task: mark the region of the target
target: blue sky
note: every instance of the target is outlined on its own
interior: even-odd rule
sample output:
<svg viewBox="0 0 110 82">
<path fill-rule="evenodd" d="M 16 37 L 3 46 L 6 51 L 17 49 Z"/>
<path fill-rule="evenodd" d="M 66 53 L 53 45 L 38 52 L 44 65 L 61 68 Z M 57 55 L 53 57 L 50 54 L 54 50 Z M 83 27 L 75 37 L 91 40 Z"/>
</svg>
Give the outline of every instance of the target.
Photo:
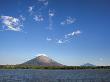
<svg viewBox="0 0 110 82">
<path fill-rule="evenodd" d="M 97 65 L 110 65 L 110 59 L 109 61 L 110 55 L 110 36 L 109 38 L 110 32 L 110 1 L 108 0 L 0 0 L 0 64 L 19 64 L 24 62 L 37 56 L 38 53 L 46 54 L 50 57 L 63 64 L 68 65 L 80 65 L 88 62 Z"/>
</svg>

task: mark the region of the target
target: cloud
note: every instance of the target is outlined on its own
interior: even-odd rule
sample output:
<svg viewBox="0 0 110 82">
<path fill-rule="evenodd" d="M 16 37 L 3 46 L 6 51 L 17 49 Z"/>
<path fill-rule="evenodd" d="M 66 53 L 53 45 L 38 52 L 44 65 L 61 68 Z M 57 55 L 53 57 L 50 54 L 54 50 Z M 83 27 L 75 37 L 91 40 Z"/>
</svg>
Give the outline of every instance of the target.
<svg viewBox="0 0 110 82">
<path fill-rule="evenodd" d="M 42 15 L 35 15 L 33 19 L 37 22 L 42 22 L 44 19 Z"/>
<path fill-rule="evenodd" d="M 64 43 L 69 42 L 75 37 L 73 36 L 76 36 L 82 33 L 81 32 L 80 30 L 75 30 L 77 31 L 73 31 L 72 33 L 69 33 L 63 36 L 65 37 L 62 38 L 57 40 L 56 42 L 60 44 Z"/>
<path fill-rule="evenodd" d="M 47 6 L 48 4 L 48 0 L 37 0 L 42 3 L 43 3 L 43 5 Z"/>
<path fill-rule="evenodd" d="M 13 16 L 1 16 L 0 18 L 2 21 L 1 20 L 2 25 L 2 29 L 5 30 L 19 31 L 23 30 L 20 28 L 23 27 L 23 23 L 21 19 L 12 17 Z"/>
<path fill-rule="evenodd" d="M 57 43 L 60 44 L 64 43 L 64 41 L 60 40 L 58 40 Z"/>
<path fill-rule="evenodd" d="M 36 22 L 40 22 L 44 20 L 43 16 L 42 16 L 40 11 L 35 12 L 34 10 L 33 12 L 33 8 L 36 6 L 30 6 L 28 12 L 29 10 L 29 12 L 33 18 Z M 37 14 L 36 15 L 36 13 L 37 13 Z M 40 14 L 39 15 L 39 13 L 40 13 Z"/>
<path fill-rule="evenodd" d="M 28 12 L 32 13 L 33 11 L 33 7 L 35 6 L 29 6 L 28 8 Z"/>
<path fill-rule="evenodd" d="M 47 37 L 46 39 L 47 41 L 51 41 L 52 39 Z"/>
<path fill-rule="evenodd" d="M 67 18 L 59 24 L 63 25 L 67 25 L 75 23 L 76 19 L 71 17 L 67 17 Z"/>
<path fill-rule="evenodd" d="M 81 31 L 79 30 L 75 31 L 73 31 L 73 32 L 65 35 L 65 38 L 69 38 L 74 36 L 77 35 L 81 34 Z"/>
<path fill-rule="evenodd" d="M 52 18 L 55 14 L 54 10 L 50 10 L 50 8 L 48 13 L 49 17 L 49 25 L 47 29 L 52 30 L 53 28 L 53 22 Z"/>
<path fill-rule="evenodd" d="M 39 56 L 48 56 L 45 54 L 37 54 L 37 58 Z"/>
<path fill-rule="evenodd" d="M 31 17 L 32 15 L 32 17 L 36 22 L 40 22 L 44 20 L 44 15 L 43 14 L 45 10 L 44 10 L 48 4 L 48 0 L 37 0 L 37 2 L 31 6 L 28 7 L 28 11 L 30 15 Z"/>
<path fill-rule="evenodd" d="M 81 31 L 79 30 L 75 30 L 77 31 L 74 31 L 70 33 L 66 34 L 61 38 L 57 39 L 59 38 L 48 38 L 47 36 L 46 40 L 48 41 L 52 41 L 51 40 L 55 42 L 56 43 L 61 44 L 69 42 L 71 42 L 72 39 L 74 39 L 74 37 L 81 34 Z"/>
<path fill-rule="evenodd" d="M 48 5 L 48 1 L 47 0 L 44 4 L 46 7 Z"/>
<path fill-rule="evenodd" d="M 55 13 L 54 10 L 50 10 L 49 8 L 49 16 L 52 17 L 56 14 Z"/>
<path fill-rule="evenodd" d="M 27 20 L 26 19 L 24 16 L 20 15 L 19 18 L 20 19 L 23 21 Z"/>
<path fill-rule="evenodd" d="M 45 2 L 47 0 L 37 0 L 40 2 Z"/>
<path fill-rule="evenodd" d="M 78 30 L 74 32 L 76 36 L 77 35 L 82 33 L 80 32 L 82 31 Z"/>
</svg>

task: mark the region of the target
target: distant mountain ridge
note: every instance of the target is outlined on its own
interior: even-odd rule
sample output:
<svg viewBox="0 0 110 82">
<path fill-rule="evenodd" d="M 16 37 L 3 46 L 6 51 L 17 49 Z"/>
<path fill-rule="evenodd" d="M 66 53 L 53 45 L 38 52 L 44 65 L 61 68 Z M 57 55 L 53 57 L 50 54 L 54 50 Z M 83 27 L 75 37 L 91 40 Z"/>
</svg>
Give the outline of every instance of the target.
<svg viewBox="0 0 110 82">
<path fill-rule="evenodd" d="M 90 63 L 86 63 L 80 66 L 96 66 Z"/>
<path fill-rule="evenodd" d="M 43 54 L 39 55 L 37 57 L 30 60 L 22 64 L 25 65 L 30 65 L 43 66 L 63 66 L 63 65 L 57 62 Z"/>
</svg>

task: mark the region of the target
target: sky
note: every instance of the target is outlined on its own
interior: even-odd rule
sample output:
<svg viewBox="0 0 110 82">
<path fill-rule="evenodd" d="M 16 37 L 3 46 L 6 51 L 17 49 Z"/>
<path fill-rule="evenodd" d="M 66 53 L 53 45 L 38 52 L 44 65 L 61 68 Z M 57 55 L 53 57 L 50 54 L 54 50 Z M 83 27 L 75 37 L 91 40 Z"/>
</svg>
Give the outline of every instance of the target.
<svg viewBox="0 0 110 82">
<path fill-rule="evenodd" d="M 20 64 L 26 61 L 36 57 L 39 54 L 45 54 L 49 57 L 65 65 L 81 65 L 85 63 L 91 63 L 95 65 L 110 65 L 110 12 L 110 0 L 0 0 L 0 64 L 4 65 L 5 64 Z"/>
</svg>

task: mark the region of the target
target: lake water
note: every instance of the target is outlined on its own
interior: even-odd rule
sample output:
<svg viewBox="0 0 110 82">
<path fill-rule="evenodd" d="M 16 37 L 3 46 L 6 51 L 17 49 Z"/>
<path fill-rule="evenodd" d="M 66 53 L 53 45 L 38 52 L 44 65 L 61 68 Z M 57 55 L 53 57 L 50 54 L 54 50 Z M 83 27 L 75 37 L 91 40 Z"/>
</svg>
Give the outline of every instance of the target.
<svg viewBox="0 0 110 82">
<path fill-rule="evenodd" d="M 1 69 L 0 72 L 0 82 L 110 82 L 110 70 L 43 70 L 27 69 L 9 69 L 11 70 L 7 69 Z"/>
</svg>

